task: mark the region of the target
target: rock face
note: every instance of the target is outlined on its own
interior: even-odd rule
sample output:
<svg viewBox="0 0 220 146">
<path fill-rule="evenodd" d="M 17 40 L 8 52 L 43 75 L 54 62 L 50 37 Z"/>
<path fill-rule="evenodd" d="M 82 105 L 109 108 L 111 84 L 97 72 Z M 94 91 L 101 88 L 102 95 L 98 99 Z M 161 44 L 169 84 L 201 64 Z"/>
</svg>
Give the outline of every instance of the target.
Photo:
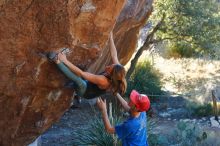
<svg viewBox="0 0 220 146">
<path fill-rule="evenodd" d="M 48 61 L 41 54 L 47 51 L 56 50 L 63 47 L 68 47 L 71 51 L 68 58 L 75 64 L 86 70 L 93 72 L 98 72 L 104 68 L 104 66 L 110 63 L 110 58 L 108 48 L 108 40 L 110 31 L 114 30 L 114 37 L 120 61 L 123 65 L 129 60 L 135 50 L 139 29 L 144 25 L 152 10 L 152 0 L 111 0 L 107 1 L 93 0 L 28 0 L 24 1 L 14 0 L 0 0 L 0 43 L 0 105 L 0 145 L 6 146 L 15 145 L 26 145 L 32 142 L 38 136 L 51 126 L 54 122 L 58 120 L 62 115 L 70 106 L 70 102 L 72 98 L 72 91 L 63 87 L 63 83 L 67 80 L 54 64 Z"/>
</svg>

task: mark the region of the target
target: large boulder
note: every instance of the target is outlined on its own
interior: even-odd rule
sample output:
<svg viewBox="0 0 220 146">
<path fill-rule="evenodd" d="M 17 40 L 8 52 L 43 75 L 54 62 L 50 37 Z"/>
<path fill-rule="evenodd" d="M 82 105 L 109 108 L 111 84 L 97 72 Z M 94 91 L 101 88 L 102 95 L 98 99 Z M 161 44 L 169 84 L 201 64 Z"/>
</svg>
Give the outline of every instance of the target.
<svg viewBox="0 0 220 146">
<path fill-rule="evenodd" d="M 68 57 L 73 63 L 86 70 L 96 73 L 103 69 L 105 65 L 110 64 L 110 57 L 108 47 L 109 32 L 114 29 L 114 36 L 119 58 L 122 64 L 127 63 L 135 50 L 137 42 L 139 30 L 144 25 L 152 10 L 152 0 L 70 0 L 27 0 L 23 1 L 15 0 L 0 0 L 0 53 L 0 111 L 0 145 L 6 146 L 15 145 L 26 145 L 32 142 L 38 136 L 51 126 L 54 122 L 58 120 L 69 107 L 72 99 L 72 91 L 63 87 L 63 85 L 67 79 L 63 75 L 56 67 L 53 63 L 48 61 L 42 54 L 48 51 L 57 50 L 63 47 L 68 47 L 71 51 Z"/>
</svg>

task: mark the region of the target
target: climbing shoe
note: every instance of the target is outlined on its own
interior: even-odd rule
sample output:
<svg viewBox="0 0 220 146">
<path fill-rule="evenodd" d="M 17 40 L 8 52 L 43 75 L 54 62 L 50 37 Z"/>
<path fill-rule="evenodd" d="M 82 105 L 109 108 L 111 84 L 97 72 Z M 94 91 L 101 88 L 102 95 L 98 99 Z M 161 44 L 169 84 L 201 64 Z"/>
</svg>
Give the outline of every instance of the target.
<svg viewBox="0 0 220 146">
<path fill-rule="evenodd" d="M 82 102 L 82 98 L 80 96 L 76 95 L 75 96 L 76 100 L 78 104 L 81 104 Z"/>
<path fill-rule="evenodd" d="M 52 61 L 56 61 L 58 58 L 57 59 L 58 55 L 56 52 L 48 52 L 47 54 L 47 58 Z"/>
<path fill-rule="evenodd" d="M 80 103 L 81 105 L 82 101 L 81 97 L 75 94 L 74 97 L 74 98 L 71 104 L 71 108 L 73 109 L 80 108 Z"/>
</svg>

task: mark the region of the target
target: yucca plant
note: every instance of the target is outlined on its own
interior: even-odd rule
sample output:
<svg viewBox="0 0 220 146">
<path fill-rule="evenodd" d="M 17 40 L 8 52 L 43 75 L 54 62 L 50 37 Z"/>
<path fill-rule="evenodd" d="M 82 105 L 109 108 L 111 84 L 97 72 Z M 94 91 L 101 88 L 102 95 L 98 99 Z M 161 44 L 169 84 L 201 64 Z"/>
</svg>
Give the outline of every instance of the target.
<svg viewBox="0 0 220 146">
<path fill-rule="evenodd" d="M 80 130 L 75 133 L 76 136 L 77 134 L 77 137 L 73 145 L 80 146 L 89 146 L 87 145 L 94 146 L 120 146 L 121 144 L 121 142 L 119 141 L 115 141 L 114 137 L 110 134 L 108 134 L 105 130 L 105 128 L 102 119 L 97 114 L 91 124 L 91 126 L 89 129 L 82 131 L 84 130 Z M 112 125 L 115 125 L 121 122 L 122 120 L 123 119 L 119 116 L 113 116 L 112 120 Z M 112 114 L 114 115 L 118 115 L 119 114 Z M 114 113 L 114 111 L 112 112 Z"/>
</svg>

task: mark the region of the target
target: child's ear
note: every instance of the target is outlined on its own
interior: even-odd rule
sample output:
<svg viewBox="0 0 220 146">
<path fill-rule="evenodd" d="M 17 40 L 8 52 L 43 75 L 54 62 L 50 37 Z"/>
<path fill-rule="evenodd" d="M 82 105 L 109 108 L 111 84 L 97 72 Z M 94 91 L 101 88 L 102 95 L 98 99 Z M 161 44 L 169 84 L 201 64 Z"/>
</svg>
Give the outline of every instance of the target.
<svg viewBox="0 0 220 146">
<path fill-rule="evenodd" d="M 131 106 L 132 111 L 133 110 L 136 110 L 136 108 L 134 104 Z"/>
</svg>

